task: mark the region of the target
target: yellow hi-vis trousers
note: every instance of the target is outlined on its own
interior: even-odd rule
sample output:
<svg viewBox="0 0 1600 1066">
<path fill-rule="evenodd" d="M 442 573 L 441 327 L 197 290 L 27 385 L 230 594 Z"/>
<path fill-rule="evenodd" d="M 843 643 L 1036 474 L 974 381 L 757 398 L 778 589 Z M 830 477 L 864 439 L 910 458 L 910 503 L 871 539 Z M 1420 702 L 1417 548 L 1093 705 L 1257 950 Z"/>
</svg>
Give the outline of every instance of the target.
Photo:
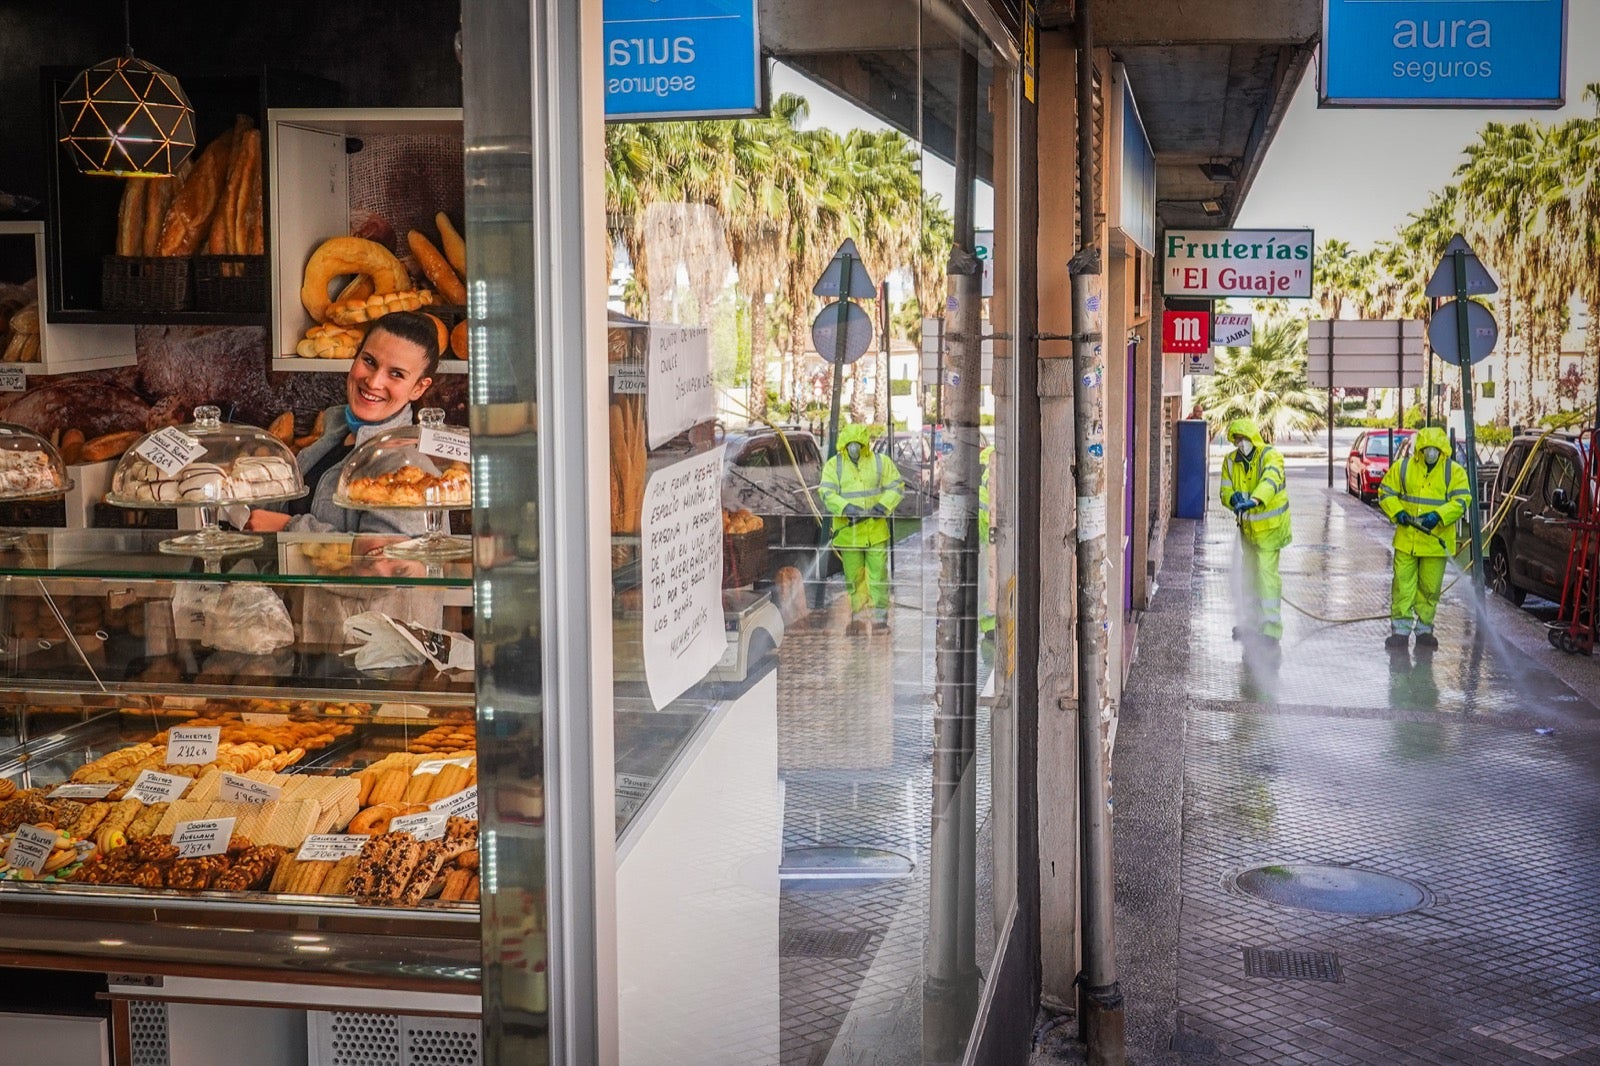
<svg viewBox="0 0 1600 1066">
<path fill-rule="evenodd" d="M 1392 631 L 1397 634 L 1431 634 L 1442 589 L 1447 558 L 1440 556 L 1418 556 L 1407 552 L 1395 551 L 1391 589 L 1391 617 Z"/>
</svg>

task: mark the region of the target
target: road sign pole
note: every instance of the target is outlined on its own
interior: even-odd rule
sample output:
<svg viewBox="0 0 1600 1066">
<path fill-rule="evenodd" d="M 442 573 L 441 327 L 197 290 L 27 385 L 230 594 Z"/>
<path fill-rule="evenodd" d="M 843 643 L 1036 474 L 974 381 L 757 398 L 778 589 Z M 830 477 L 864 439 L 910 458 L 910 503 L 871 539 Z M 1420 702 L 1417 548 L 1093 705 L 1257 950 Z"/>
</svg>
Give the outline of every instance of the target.
<svg viewBox="0 0 1600 1066">
<path fill-rule="evenodd" d="M 1334 392 L 1331 381 L 1331 371 L 1328 391 L 1327 418 L 1328 451 L 1327 468 L 1328 487 L 1332 489 L 1334 482 Z"/>
<path fill-rule="evenodd" d="M 1484 582 L 1482 550 L 1482 531 L 1473 406 L 1473 379 L 1468 308 L 1467 249 L 1459 248 L 1452 253 L 1454 274 L 1456 326 L 1462 376 L 1463 402 L 1466 442 L 1466 465 L 1470 491 L 1469 516 L 1471 559 L 1474 590 L 1481 601 L 1484 594 Z"/>
<path fill-rule="evenodd" d="M 830 405 L 827 457 L 831 458 L 837 454 L 843 370 L 846 361 L 847 317 L 850 305 L 852 258 L 847 256 L 841 259 L 841 272 L 840 295 L 838 299 L 838 319 L 835 337 L 835 355 L 833 361 L 832 390 Z"/>
</svg>

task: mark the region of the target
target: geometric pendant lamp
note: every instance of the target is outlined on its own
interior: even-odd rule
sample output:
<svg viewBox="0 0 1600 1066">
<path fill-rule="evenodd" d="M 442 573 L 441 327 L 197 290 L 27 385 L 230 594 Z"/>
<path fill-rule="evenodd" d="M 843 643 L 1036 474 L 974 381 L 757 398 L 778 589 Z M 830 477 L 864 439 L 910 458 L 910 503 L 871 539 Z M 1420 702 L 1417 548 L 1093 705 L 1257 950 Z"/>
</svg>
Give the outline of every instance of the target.
<svg viewBox="0 0 1600 1066">
<path fill-rule="evenodd" d="M 174 75 L 134 57 L 130 47 L 125 55 L 96 64 L 78 74 L 59 102 L 60 126 L 66 131 L 60 138 L 82 174 L 130 177 L 171 177 L 194 150 L 195 138 L 192 106 Z"/>
<path fill-rule="evenodd" d="M 133 57 L 129 0 L 124 0 L 125 54 L 91 66 L 77 76 L 59 101 L 59 127 L 66 131 L 60 138 L 82 174 L 130 177 L 172 177 L 196 147 L 192 106 L 176 78 L 162 69 Z"/>
</svg>

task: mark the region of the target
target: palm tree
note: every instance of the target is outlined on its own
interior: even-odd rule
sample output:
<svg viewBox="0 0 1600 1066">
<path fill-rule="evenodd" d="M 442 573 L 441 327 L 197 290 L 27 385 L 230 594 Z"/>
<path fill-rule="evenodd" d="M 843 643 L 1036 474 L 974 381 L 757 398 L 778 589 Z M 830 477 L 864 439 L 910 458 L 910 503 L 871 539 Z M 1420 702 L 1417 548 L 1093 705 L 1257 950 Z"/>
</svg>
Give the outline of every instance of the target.
<svg viewBox="0 0 1600 1066">
<path fill-rule="evenodd" d="M 1249 348 L 1224 348 L 1212 376 L 1198 384 L 1195 398 L 1205 412 L 1209 428 L 1214 434 L 1235 418 L 1251 418 L 1261 427 L 1265 439 L 1274 440 L 1293 432 L 1308 434 L 1325 424 L 1324 399 L 1319 390 L 1310 389 L 1306 374 L 1306 328 L 1303 316 L 1287 315 L 1270 320 L 1256 332 Z"/>
</svg>

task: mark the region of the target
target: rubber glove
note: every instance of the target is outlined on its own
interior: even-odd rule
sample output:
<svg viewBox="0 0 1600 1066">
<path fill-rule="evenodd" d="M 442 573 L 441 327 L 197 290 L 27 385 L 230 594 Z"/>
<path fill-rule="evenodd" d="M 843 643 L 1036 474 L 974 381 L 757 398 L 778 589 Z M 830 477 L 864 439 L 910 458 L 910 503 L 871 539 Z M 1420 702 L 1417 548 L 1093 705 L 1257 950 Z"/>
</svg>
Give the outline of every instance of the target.
<svg viewBox="0 0 1600 1066">
<path fill-rule="evenodd" d="M 1236 513 L 1241 513 L 1252 506 L 1252 501 L 1249 495 L 1241 491 L 1236 491 L 1230 499 L 1230 508 Z"/>
<path fill-rule="evenodd" d="M 1441 520 L 1440 515 L 1434 511 L 1430 511 L 1420 516 L 1420 525 L 1423 530 L 1427 531 L 1431 531 L 1440 524 Z"/>
<path fill-rule="evenodd" d="M 844 513 L 847 517 L 856 518 L 860 518 L 866 516 L 866 511 L 860 506 L 854 503 L 845 505 Z"/>
<path fill-rule="evenodd" d="M 890 513 L 889 509 L 885 505 L 880 502 L 873 505 L 870 513 L 876 517 L 888 517 Z"/>
<path fill-rule="evenodd" d="M 1411 526 L 1417 524 L 1414 518 L 1408 511 L 1400 511 L 1396 517 L 1396 524 L 1403 526 Z"/>
</svg>

